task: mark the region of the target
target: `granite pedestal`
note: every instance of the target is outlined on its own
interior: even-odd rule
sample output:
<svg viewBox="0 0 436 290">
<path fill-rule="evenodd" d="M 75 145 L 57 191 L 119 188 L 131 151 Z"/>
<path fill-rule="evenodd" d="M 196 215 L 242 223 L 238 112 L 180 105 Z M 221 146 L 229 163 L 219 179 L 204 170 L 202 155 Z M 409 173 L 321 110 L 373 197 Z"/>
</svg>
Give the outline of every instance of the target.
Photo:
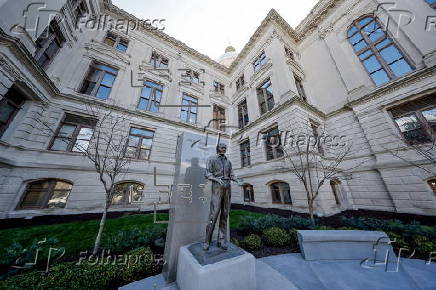
<svg viewBox="0 0 436 290">
<path fill-rule="evenodd" d="M 229 249 L 226 251 L 216 247 L 216 244 L 212 244 L 208 252 L 202 250 L 202 243 L 188 245 L 180 248 L 177 267 L 177 284 L 180 290 L 249 290 L 256 289 L 255 260 L 254 256 L 246 252 L 232 244 L 229 244 Z"/>
</svg>

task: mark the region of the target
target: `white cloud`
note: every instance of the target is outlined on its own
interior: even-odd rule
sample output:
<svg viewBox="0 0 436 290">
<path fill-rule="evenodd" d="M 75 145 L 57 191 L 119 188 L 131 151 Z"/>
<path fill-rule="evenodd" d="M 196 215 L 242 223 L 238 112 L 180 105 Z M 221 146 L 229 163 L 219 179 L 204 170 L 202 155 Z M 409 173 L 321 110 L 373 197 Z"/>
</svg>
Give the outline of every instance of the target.
<svg viewBox="0 0 436 290">
<path fill-rule="evenodd" d="M 223 53 L 226 46 L 230 43 L 239 51 L 242 49 L 272 7 L 294 28 L 299 24 L 315 5 L 318 0 L 253 0 L 249 1 L 223 0 L 218 1 L 202 0 L 113 0 L 114 4 L 141 19 L 166 19 L 165 26 L 165 32 L 200 52 L 216 59 Z"/>
</svg>

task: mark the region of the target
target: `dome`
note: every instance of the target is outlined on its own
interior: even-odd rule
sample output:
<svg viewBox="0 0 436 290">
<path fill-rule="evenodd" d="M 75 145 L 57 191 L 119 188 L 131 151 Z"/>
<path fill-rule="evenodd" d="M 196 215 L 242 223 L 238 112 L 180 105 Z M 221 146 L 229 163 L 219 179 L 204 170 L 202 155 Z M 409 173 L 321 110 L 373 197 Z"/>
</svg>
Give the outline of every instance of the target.
<svg viewBox="0 0 436 290">
<path fill-rule="evenodd" d="M 234 47 L 230 45 L 231 46 L 229 46 L 225 49 L 225 53 L 233 52 L 237 52 L 236 51 Z"/>
<path fill-rule="evenodd" d="M 236 58 L 238 55 L 235 48 L 232 46 L 230 45 L 226 47 L 225 52 L 225 53 L 218 58 L 217 62 L 227 67 L 229 67 Z"/>
</svg>

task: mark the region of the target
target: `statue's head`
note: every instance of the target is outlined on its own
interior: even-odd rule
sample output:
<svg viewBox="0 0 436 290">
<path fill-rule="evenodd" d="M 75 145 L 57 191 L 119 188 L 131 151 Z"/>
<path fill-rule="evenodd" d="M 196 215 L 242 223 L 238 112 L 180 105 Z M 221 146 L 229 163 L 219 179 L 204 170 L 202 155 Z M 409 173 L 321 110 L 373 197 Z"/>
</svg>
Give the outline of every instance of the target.
<svg viewBox="0 0 436 290">
<path fill-rule="evenodd" d="M 219 143 L 216 148 L 217 152 L 217 154 L 222 155 L 224 155 L 225 154 L 227 149 L 227 145 L 224 143 Z"/>
</svg>

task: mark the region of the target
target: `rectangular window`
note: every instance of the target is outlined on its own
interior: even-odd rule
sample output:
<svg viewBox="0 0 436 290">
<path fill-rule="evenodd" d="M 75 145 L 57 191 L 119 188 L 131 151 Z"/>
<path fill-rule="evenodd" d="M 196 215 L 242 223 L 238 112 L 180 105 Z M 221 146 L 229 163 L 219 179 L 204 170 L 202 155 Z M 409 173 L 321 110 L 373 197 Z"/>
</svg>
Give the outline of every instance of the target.
<svg viewBox="0 0 436 290">
<path fill-rule="evenodd" d="M 25 98 L 18 90 L 13 87 L 11 87 L 0 102 L 0 137 L 2 136 L 22 106 L 25 102 Z"/>
<path fill-rule="evenodd" d="M 266 62 L 267 61 L 266 57 L 265 52 L 262 52 L 259 57 L 255 60 L 253 64 L 254 68 L 254 72 L 255 72 L 259 71 Z"/>
<path fill-rule="evenodd" d="M 152 64 L 154 68 L 168 69 L 169 62 L 168 58 L 165 57 L 161 55 L 155 51 L 153 51 L 151 56 L 150 63 L 151 64 Z"/>
<path fill-rule="evenodd" d="M 145 82 L 144 83 L 144 88 L 142 88 L 141 93 L 140 99 L 137 107 L 138 109 L 153 112 L 158 112 L 161 100 L 163 88 L 163 86 L 159 84 L 152 81 L 147 81 Z"/>
<path fill-rule="evenodd" d="M 436 141 L 436 95 L 431 95 L 421 99 L 411 101 L 390 110 L 390 112 L 400 131 L 407 143 L 412 144 L 417 144 Z"/>
<path fill-rule="evenodd" d="M 254 189 L 252 185 L 248 184 L 247 184 L 243 186 L 244 197 L 244 201 L 247 202 L 255 202 L 254 195 Z"/>
<path fill-rule="evenodd" d="M 154 135 L 155 132 L 151 130 L 132 127 L 130 130 L 126 155 L 131 158 L 146 160 L 150 158 L 151 151 Z"/>
<path fill-rule="evenodd" d="M 245 99 L 238 105 L 238 118 L 239 128 L 244 128 L 249 122 L 248 111 L 247 107 L 247 103 Z"/>
<path fill-rule="evenodd" d="M 96 125 L 97 120 L 70 114 L 66 114 L 64 119 L 61 123 L 49 147 L 50 150 L 58 151 L 79 152 L 83 152 L 87 150 L 89 146 L 90 141 L 93 135 L 95 125 Z"/>
<path fill-rule="evenodd" d="M 262 115 L 271 110 L 272 110 L 275 104 L 273 94 L 272 87 L 270 79 L 267 79 L 261 86 L 256 89 L 259 104 L 261 115 Z"/>
<path fill-rule="evenodd" d="M 299 95 L 303 100 L 307 102 L 307 98 L 305 92 L 302 82 L 302 81 L 298 76 L 294 75 L 294 77 L 297 89 Z"/>
<path fill-rule="evenodd" d="M 186 73 L 182 74 L 182 79 L 184 83 L 189 83 L 200 84 L 200 74 L 197 72 L 190 69 L 185 69 L 184 72 Z"/>
<path fill-rule="evenodd" d="M 283 157 L 284 155 L 283 149 L 281 147 L 281 138 L 280 133 L 277 126 L 269 130 L 264 132 L 264 136 L 266 137 L 266 154 L 267 160 L 271 160 Z"/>
<path fill-rule="evenodd" d="M 245 83 L 244 74 L 242 74 L 236 81 L 236 88 L 238 92 L 243 87 Z"/>
<path fill-rule="evenodd" d="M 213 106 L 213 128 L 218 130 L 225 131 L 225 126 L 223 126 L 226 122 L 225 113 L 225 109 L 215 104 Z"/>
<path fill-rule="evenodd" d="M 181 119 L 182 121 L 186 122 L 195 123 L 197 122 L 198 104 L 198 99 L 192 96 L 188 95 L 184 93 L 182 98 Z"/>
<path fill-rule="evenodd" d="M 90 95 L 105 100 L 109 97 L 114 82 L 118 72 L 118 69 L 113 68 L 106 65 L 101 64 L 95 61 L 90 67 L 90 69 L 83 83 L 80 93 Z"/>
<path fill-rule="evenodd" d="M 53 60 L 57 54 L 64 43 L 65 39 L 61 32 L 60 28 L 58 24 L 55 20 L 52 20 L 49 25 L 41 34 L 36 41 L 36 46 L 37 48 L 35 54 L 35 58 L 37 62 L 42 68 L 46 68 Z"/>
<path fill-rule="evenodd" d="M 215 81 L 213 83 L 214 88 L 214 92 L 219 94 L 224 95 L 224 85 L 222 83 Z"/>
<path fill-rule="evenodd" d="M 243 167 L 246 167 L 251 165 L 250 148 L 250 142 L 251 141 L 247 140 L 240 144 L 241 166 Z"/>
<path fill-rule="evenodd" d="M 128 42 L 127 40 L 116 35 L 114 33 L 108 32 L 106 37 L 104 41 L 104 43 L 120 51 L 125 52 L 127 51 L 128 46 Z"/>
</svg>

